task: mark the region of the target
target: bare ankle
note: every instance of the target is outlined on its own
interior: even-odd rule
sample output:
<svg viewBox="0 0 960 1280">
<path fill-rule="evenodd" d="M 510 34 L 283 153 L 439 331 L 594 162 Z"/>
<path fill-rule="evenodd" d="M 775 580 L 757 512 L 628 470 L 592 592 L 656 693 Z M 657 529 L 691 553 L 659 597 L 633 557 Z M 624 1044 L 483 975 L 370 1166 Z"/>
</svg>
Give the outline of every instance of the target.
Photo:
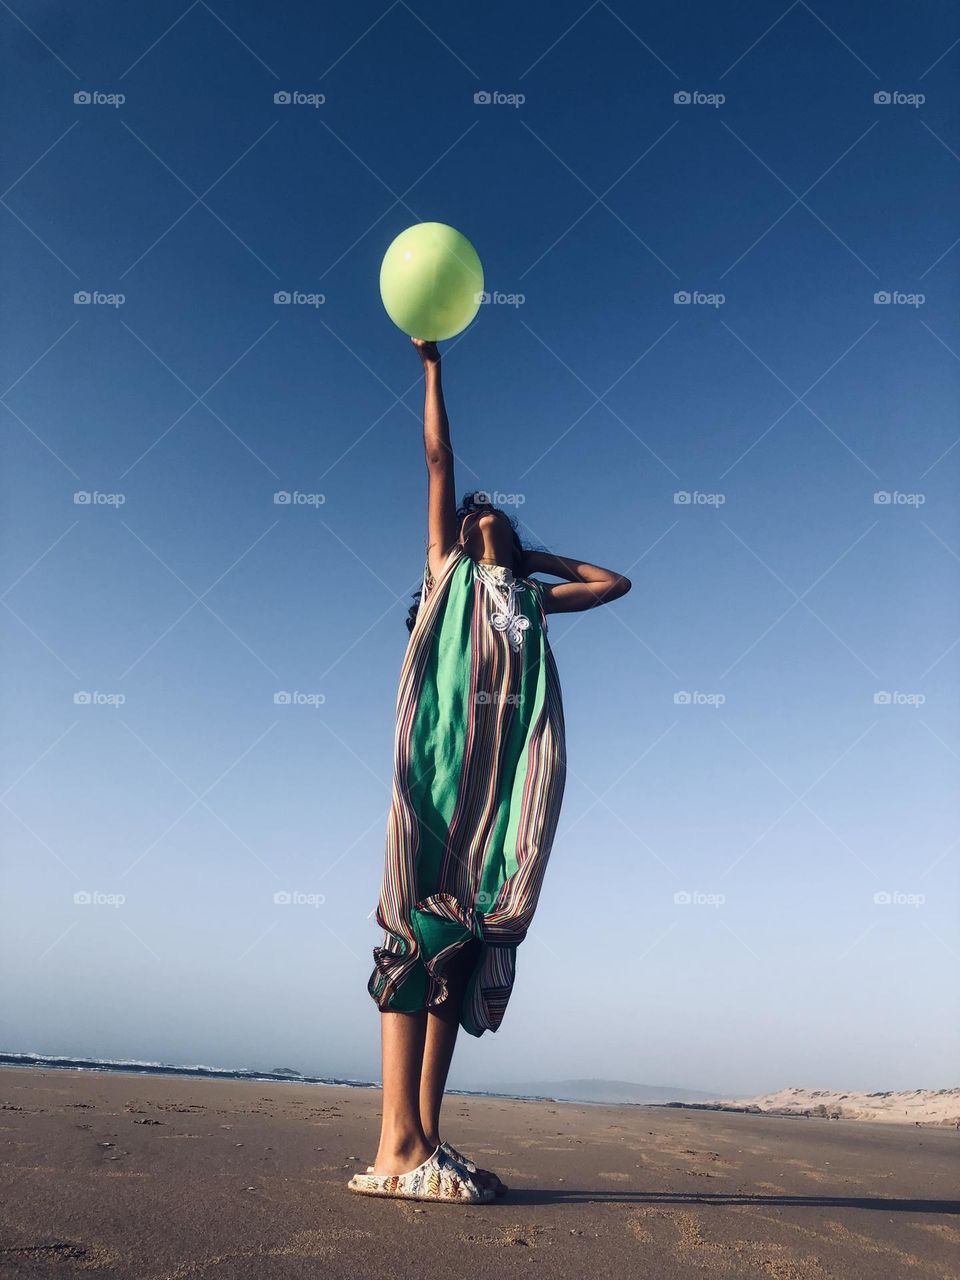
<svg viewBox="0 0 960 1280">
<path fill-rule="evenodd" d="M 432 1154 L 438 1144 L 429 1142 L 421 1130 L 406 1130 L 383 1132 L 374 1165 L 375 1173 L 398 1173 L 407 1172 L 419 1166 Z"/>
<path fill-rule="evenodd" d="M 391 1154 L 403 1156 L 415 1153 L 427 1144 L 427 1138 L 421 1133 L 404 1133 L 400 1134 L 384 1135 L 380 1145 L 382 1150 L 388 1150 Z"/>
</svg>

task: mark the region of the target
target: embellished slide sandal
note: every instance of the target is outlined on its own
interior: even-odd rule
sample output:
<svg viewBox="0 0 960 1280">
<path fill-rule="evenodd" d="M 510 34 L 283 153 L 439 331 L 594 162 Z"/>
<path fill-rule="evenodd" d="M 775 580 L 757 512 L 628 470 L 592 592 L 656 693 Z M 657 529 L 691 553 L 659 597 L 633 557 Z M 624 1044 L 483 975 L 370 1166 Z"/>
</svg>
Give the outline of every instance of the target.
<svg viewBox="0 0 960 1280">
<path fill-rule="evenodd" d="M 456 1162 L 464 1167 L 472 1176 L 476 1176 L 479 1180 L 492 1188 L 496 1196 L 504 1196 L 509 1189 L 494 1172 L 481 1169 L 470 1159 L 461 1153 L 449 1143 L 444 1141 L 441 1145 L 441 1149 Z"/>
<path fill-rule="evenodd" d="M 480 1168 L 471 1160 L 460 1152 L 450 1144 L 444 1141 L 440 1145 L 439 1150 L 445 1153 L 455 1162 L 460 1165 L 475 1179 L 481 1188 L 488 1188 L 493 1191 L 496 1196 L 505 1196 L 509 1189 L 494 1172 Z M 373 1174 L 373 1166 L 368 1166 L 367 1171 L 368 1176 Z"/>
<path fill-rule="evenodd" d="M 496 1193 L 492 1188 L 480 1185 L 464 1165 L 453 1159 L 441 1145 L 418 1168 L 402 1174 L 382 1175 L 369 1172 L 355 1175 L 348 1184 L 348 1188 L 356 1193 L 374 1196 L 411 1199 L 421 1201 L 455 1202 L 479 1204 L 491 1201 Z"/>
</svg>

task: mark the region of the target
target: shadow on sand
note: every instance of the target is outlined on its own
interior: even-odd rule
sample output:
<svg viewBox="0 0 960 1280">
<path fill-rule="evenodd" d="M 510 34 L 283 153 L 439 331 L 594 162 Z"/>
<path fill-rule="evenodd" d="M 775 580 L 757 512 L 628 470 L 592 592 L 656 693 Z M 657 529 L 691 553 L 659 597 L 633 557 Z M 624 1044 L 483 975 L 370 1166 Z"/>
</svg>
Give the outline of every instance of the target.
<svg viewBox="0 0 960 1280">
<path fill-rule="evenodd" d="M 823 1195 L 793 1196 L 784 1194 L 690 1193 L 565 1189 L 552 1191 L 512 1189 L 504 1198 L 495 1202 L 510 1207 L 556 1204 L 595 1204 L 741 1206 L 828 1209 L 849 1209 L 878 1210 L 890 1213 L 960 1214 L 960 1200 L 906 1199 L 875 1197 L 839 1197 Z"/>
</svg>

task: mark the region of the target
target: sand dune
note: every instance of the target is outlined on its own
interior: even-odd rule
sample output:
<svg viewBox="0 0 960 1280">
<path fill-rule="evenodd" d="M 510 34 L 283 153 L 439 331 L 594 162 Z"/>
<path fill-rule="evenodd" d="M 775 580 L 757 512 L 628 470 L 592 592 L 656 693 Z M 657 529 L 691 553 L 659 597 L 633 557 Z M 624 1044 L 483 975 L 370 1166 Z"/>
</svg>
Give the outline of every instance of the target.
<svg viewBox="0 0 960 1280">
<path fill-rule="evenodd" d="M 960 1088 L 935 1090 L 925 1089 L 868 1093 L 794 1087 L 747 1100 L 737 1100 L 733 1105 L 771 1113 L 794 1115 L 810 1114 L 835 1118 L 960 1127 Z"/>
</svg>

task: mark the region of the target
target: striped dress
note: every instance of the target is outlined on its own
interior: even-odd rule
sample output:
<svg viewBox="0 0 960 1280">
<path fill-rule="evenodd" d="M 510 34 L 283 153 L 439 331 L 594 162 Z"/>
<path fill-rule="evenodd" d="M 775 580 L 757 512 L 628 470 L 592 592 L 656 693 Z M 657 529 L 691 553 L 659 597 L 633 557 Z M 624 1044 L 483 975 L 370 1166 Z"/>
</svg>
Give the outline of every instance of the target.
<svg viewBox="0 0 960 1280">
<path fill-rule="evenodd" d="M 381 1010 L 411 1012 L 440 1005 L 447 996 L 446 968 L 468 948 L 474 960 L 460 1011 L 461 1026 L 477 1036 L 500 1025 L 514 982 L 516 950 L 532 922 L 557 823 L 565 780 L 564 724 L 559 681 L 547 639 L 541 582 L 515 579 L 509 569 L 478 564 L 457 544 L 434 582 L 427 581 L 402 668 L 397 704 L 392 803 L 387 832 L 385 867 L 376 921 L 385 931 L 383 945 L 374 949 L 375 967 L 367 988 Z"/>
</svg>

